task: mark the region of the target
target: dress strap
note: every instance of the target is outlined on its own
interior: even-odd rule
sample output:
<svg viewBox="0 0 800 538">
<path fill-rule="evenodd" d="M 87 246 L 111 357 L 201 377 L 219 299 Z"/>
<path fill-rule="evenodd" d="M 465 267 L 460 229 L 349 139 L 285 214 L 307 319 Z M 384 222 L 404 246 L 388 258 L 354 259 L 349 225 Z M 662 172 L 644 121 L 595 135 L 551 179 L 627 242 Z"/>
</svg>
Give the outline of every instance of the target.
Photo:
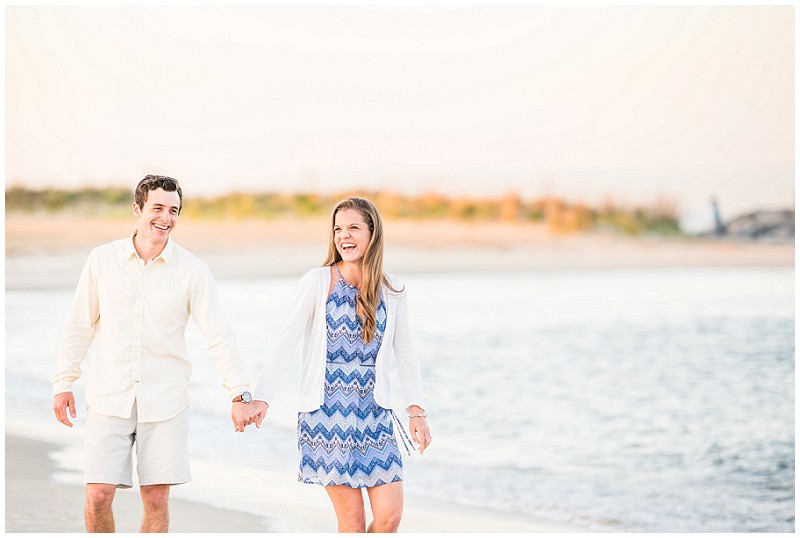
<svg viewBox="0 0 800 538">
<path fill-rule="evenodd" d="M 338 262 L 336 263 L 334 263 L 334 269 L 335 267 L 337 273 L 339 277 L 343 279 L 343 276 L 342 276 L 340 271 L 338 267 Z"/>
<path fill-rule="evenodd" d="M 411 456 L 411 452 L 408 445 L 414 446 L 412 442 L 405 430 L 400 420 L 392 409 L 389 409 L 390 414 L 396 422 L 398 426 L 401 433 L 400 438 L 409 456 Z M 406 440 L 409 440 L 407 445 Z"/>
</svg>

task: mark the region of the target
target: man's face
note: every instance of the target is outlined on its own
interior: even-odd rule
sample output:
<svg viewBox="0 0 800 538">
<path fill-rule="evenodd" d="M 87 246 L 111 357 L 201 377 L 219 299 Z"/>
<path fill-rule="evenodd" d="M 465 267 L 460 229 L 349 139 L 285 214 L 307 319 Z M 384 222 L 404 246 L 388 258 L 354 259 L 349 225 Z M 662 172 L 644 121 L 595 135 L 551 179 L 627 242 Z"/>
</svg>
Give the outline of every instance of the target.
<svg viewBox="0 0 800 538">
<path fill-rule="evenodd" d="M 158 243 L 165 242 L 173 228 L 177 225 L 180 208 L 180 197 L 176 191 L 166 191 L 161 188 L 149 191 L 143 209 L 134 202 L 134 214 L 138 217 L 137 234 L 141 239 L 148 239 Z"/>
</svg>

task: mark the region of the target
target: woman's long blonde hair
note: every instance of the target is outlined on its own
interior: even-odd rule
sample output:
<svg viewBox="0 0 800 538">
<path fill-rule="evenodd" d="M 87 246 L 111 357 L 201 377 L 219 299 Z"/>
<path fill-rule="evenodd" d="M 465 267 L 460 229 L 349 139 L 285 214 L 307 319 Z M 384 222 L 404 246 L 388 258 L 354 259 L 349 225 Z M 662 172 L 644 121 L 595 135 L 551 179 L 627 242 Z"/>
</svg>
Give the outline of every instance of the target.
<svg viewBox="0 0 800 538">
<path fill-rule="evenodd" d="M 361 280 L 357 297 L 357 314 L 363 322 L 362 340 L 366 343 L 371 342 L 377 330 L 377 310 L 380 303 L 380 289 L 382 284 L 392 291 L 399 291 L 392 288 L 383 272 L 383 251 L 384 247 L 383 228 L 381 218 L 375 206 L 367 200 L 359 197 L 349 197 L 337 203 L 332 212 L 328 255 L 323 266 L 330 266 L 343 260 L 335 245 L 334 231 L 336 214 L 341 210 L 353 209 L 360 212 L 371 233 L 370 241 L 366 252 L 361 260 Z"/>
</svg>

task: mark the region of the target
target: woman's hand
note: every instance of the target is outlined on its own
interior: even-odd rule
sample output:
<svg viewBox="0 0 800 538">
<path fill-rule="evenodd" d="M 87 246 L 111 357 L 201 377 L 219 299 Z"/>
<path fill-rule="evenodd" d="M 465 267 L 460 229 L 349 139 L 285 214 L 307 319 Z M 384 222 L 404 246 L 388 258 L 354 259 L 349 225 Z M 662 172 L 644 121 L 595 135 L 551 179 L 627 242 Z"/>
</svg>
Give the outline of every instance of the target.
<svg viewBox="0 0 800 538">
<path fill-rule="evenodd" d="M 413 418 L 409 418 L 409 432 L 410 430 L 412 440 L 419 445 L 419 450 L 420 454 L 423 454 L 425 449 L 430 445 L 432 437 L 430 433 L 430 429 L 424 416 L 413 416 L 416 415 L 424 415 L 425 413 L 423 409 L 418 406 L 410 406 L 409 411 Z"/>
<path fill-rule="evenodd" d="M 249 405 L 253 408 L 251 412 L 251 423 L 255 423 L 256 427 L 260 428 L 261 423 L 266 415 L 269 406 L 267 402 L 259 400 L 253 400 Z"/>
</svg>

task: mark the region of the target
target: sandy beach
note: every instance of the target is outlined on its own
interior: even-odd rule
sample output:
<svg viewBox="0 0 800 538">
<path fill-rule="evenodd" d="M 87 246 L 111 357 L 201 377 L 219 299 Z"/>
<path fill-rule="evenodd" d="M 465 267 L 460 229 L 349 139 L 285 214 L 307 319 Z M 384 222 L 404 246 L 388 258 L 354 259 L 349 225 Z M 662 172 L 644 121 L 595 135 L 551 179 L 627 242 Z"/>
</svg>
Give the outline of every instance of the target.
<svg viewBox="0 0 800 538">
<path fill-rule="evenodd" d="M 608 233 L 552 234 L 541 224 L 465 223 L 446 221 L 408 221 L 386 221 L 385 269 L 393 273 L 516 270 L 555 270 L 654 267 L 771 266 L 790 266 L 794 264 L 794 243 L 776 244 L 694 238 L 631 237 Z M 207 263 L 217 278 L 255 278 L 267 276 L 295 276 L 321 264 L 327 249 L 327 219 L 291 220 L 233 220 L 215 221 L 182 219 L 173 234 L 175 240 Z M 14 214 L 6 216 L 6 287 L 10 289 L 73 286 L 89 252 L 93 247 L 130 234 L 135 225 L 134 219 L 86 219 L 65 215 L 27 215 Z"/>
</svg>

